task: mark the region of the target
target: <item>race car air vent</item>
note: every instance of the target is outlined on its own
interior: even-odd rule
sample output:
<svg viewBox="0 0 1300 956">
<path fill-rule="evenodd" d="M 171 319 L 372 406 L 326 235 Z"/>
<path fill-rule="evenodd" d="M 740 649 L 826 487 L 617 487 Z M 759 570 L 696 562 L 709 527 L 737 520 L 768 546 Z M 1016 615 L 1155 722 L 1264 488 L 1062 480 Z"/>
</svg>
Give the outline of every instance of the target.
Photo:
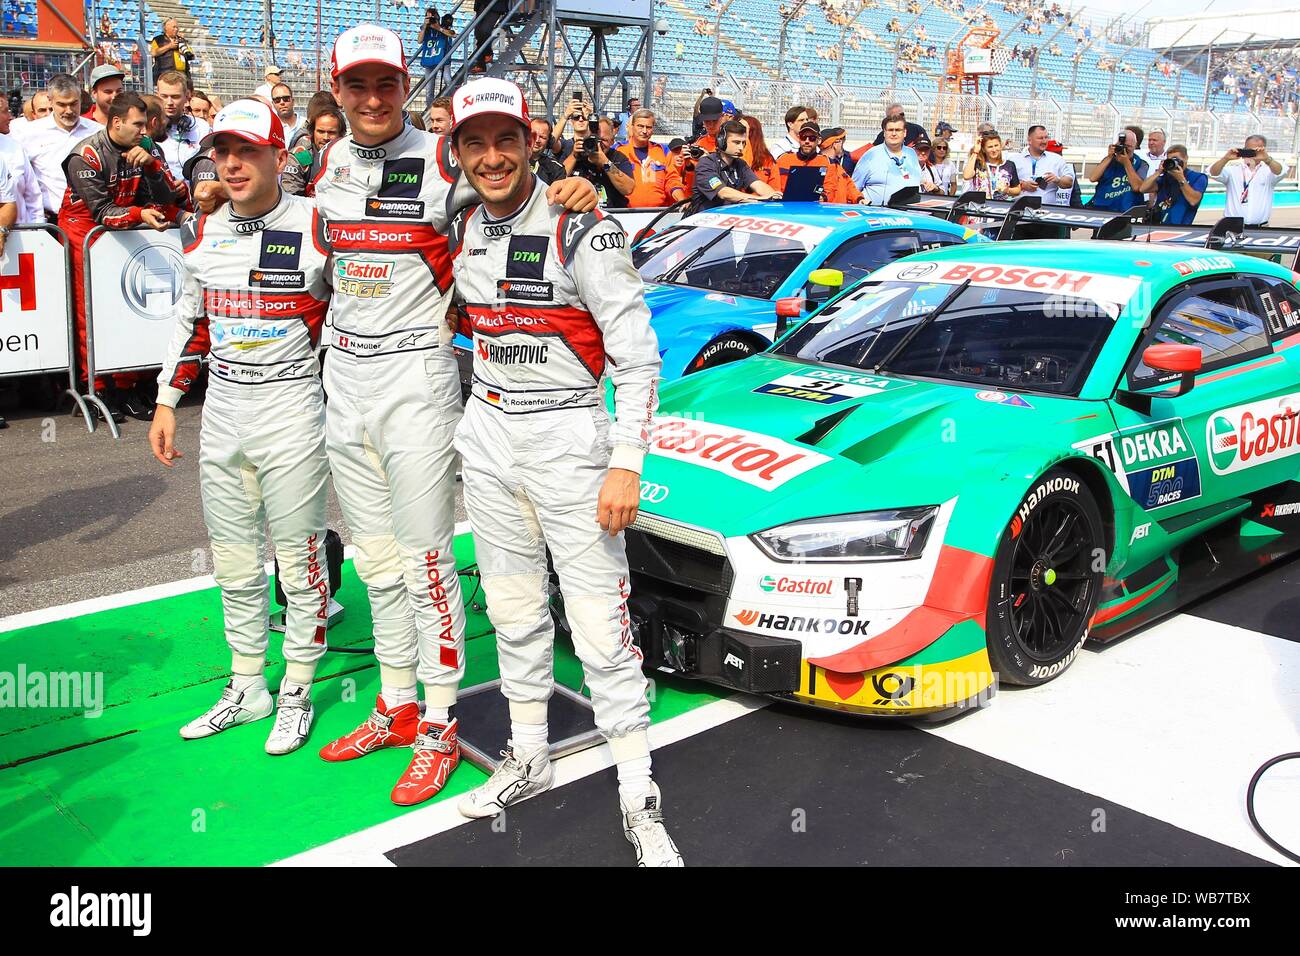
<svg viewBox="0 0 1300 956">
<path fill-rule="evenodd" d="M 637 517 L 632 527 L 646 534 L 684 545 L 719 556 L 725 556 L 726 552 L 720 539 L 712 533 L 664 520 L 641 512 Z"/>
<path fill-rule="evenodd" d="M 855 411 L 858 406 L 851 406 L 839 410 L 818 420 L 810 430 L 800 436 L 796 440 L 802 443 L 815 446 L 821 441 L 836 427 Z"/>
</svg>

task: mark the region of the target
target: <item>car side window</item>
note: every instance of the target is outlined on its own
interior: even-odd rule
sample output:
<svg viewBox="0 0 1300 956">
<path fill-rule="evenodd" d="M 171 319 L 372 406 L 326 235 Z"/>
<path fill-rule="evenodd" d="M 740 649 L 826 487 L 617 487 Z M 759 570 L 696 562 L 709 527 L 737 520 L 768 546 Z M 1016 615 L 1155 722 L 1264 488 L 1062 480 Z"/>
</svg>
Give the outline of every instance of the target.
<svg viewBox="0 0 1300 956">
<path fill-rule="evenodd" d="M 1153 329 L 1143 342 L 1142 349 L 1157 344 L 1187 344 L 1196 346 L 1201 350 L 1203 371 L 1235 364 L 1245 359 L 1271 350 L 1263 319 L 1258 315 L 1259 307 L 1250 288 L 1238 281 L 1190 288 L 1178 294 L 1164 306 Z M 1167 376 L 1143 364 L 1140 352 L 1133 362 L 1129 377 L 1134 387 L 1146 387 Z"/>
<path fill-rule="evenodd" d="M 842 288 L 846 288 L 867 274 L 887 264 L 917 252 L 962 241 L 957 237 L 930 230 L 904 232 L 877 232 L 859 236 L 849 240 L 827 258 L 819 268 L 837 269 L 843 273 L 844 281 Z M 806 291 L 809 299 L 824 300 L 837 291 L 809 283 Z"/>
<path fill-rule="evenodd" d="M 1268 277 L 1254 277 L 1255 285 L 1264 309 L 1265 321 L 1270 338 L 1275 341 L 1292 335 L 1300 331 L 1300 292 L 1289 282 L 1283 279 Z"/>
</svg>

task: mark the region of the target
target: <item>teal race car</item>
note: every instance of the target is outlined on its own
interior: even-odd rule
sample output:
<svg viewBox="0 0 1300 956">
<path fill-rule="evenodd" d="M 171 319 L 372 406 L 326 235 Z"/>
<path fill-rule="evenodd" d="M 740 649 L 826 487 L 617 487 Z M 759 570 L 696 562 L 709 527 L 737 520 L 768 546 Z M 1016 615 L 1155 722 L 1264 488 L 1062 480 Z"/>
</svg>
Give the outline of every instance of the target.
<svg viewBox="0 0 1300 956">
<path fill-rule="evenodd" d="M 814 706 L 871 715 L 945 716 L 988 699 L 998 684 L 1040 685 L 1066 671 L 1087 639 L 1112 640 L 1297 549 L 1300 516 L 1300 274 L 1266 259 L 1165 243 L 1021 241 L 959 246 L 921 253 L 882 267 L 825 305 L 762 354 L 665 384 L 642 480 L 642 510 L 626 537 L 632 573 L 631 621 L 649 667 Z"/>
</svg>

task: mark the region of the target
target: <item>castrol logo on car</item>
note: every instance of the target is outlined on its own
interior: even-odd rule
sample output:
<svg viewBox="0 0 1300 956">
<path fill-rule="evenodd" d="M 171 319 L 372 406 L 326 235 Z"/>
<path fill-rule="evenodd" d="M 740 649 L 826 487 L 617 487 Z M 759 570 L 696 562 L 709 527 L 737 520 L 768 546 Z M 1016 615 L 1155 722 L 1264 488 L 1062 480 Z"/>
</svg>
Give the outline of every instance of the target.
<svg viewBox="0 0 1300 956">
<path fill-rule="evenodd" d="M 699 420 L 670 417 L 655 418 L 649 449 L 651 455 L 681 460 L 719 472 L 758 488 L 772 490 L 830 460 L 827 456 L 806 448 L 790 444 L 770 436 Z"/>
</svg>

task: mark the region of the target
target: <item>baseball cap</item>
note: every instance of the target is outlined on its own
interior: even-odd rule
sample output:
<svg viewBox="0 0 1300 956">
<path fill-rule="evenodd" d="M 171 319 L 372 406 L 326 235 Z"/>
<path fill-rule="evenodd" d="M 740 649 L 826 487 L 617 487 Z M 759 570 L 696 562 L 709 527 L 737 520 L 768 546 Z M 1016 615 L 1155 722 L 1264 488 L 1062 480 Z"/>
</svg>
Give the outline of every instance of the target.
<svg viewBox="0 0 1300 956">
<path fill-rule="evenodd" d="M 724 115 L 737 116 L 741 113 L 732 101 L 723 99 L 721 102 L 722 108 L 722 112 Z"/>
<path fill-rule="evenodd" d="M 844 128 L 838 127 L 832 127 L 822 131 L 821 136 L 821 145 L 825 147 L 846 138 L 846 132 Z"/>
<path fill-rule="evenodd" d="M 798 133 L 801 134 L 805 132 L 810 131 L 821 137 L 821 129 L 818 123 L 811 120 L 806 120 L 799 128 Z"/>
<path fill-rule="evenodd" d="M 211 134 L 204 138 L 204 146 L 210 146 L 219 134 L 229 133 L 257 145 L 285 148 L 285 136 L 282 122 L 270 107 L 259 100 L 246 98 L 237 100 L 221 109 L 213 120 Z"/>
<path fill-rule="evenodd" d="M 716 97 L 710 96 L 705 98 L 700 102 L 699 111 L 699 118 L 703 121 L 707 121 L 720 119 L 724 111 L 724 106 L 722 101 Z"/>
<path fill-rule="evenodd" d="M 345 31 L 336 39 L 331 56 L 331 75 L 334 79 L 347 70 L 360 65 L 375 63 L 386 65 L 408 74 L 407 66 L 400 38 L 392 30 L 373 24 L 364 24 Z"/>
<path fill-rule="evenodd" d="M 264 71 L 264 76 L 280 75 L 282 72 L 280 67 L 274 64 L 269 64 Z"/>
<path fill-rule="evenodd" d="M 98 66 L 91 72 L 89 80 L 89 87 L 92 91 L 98 83 L 106 79 L 115 78 L 124 78 L 125 74 L 123 70 L 110 64 L 103 64 Z"/>
<path fill-rule="evenodd" d="M 682 148 L 687 143 L 682 137 L 675 137 L 668 142 L 667 151 L 672 152 Z"/>
<path fill-rule="evenodd" d="M 954 133 L 959 131 L 956 128 L 946 121 L 940 121 L 936 127 L 936 134 L 949 133 Z"/>
<path fill-rule="evenodd" d="M 519 86 L 507 80 L 493 77 L 486 77 L 473 80 L 461 86 L 452 97 L 452 133 L 465 122 L 481 115 L 502 115 L 516 120 L 526 127 L 531 124 L 526 102 Z"/>
<path fill-rule="evenodd" d="M 1064 149 L 1064 145 L 1055 140 L 1049 140 L 1044 147 L 1045 151 L 1057 154 L 1062 154 Z"/>
</svg>

